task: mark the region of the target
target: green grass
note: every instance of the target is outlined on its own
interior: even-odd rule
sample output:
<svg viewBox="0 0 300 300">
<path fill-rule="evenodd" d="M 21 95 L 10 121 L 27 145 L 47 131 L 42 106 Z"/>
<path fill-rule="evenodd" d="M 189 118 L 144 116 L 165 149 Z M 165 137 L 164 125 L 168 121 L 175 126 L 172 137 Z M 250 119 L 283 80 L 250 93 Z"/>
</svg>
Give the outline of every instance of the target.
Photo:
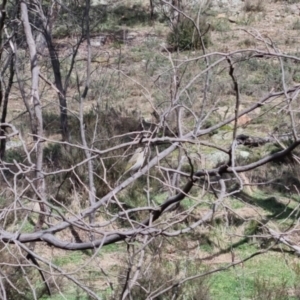
<svg viewBox="0 0 300 300">
<path fill-rule="evenodd" d="M 212 26 L 212 30 L 220 32 L 227 32 L 231 30 L 230 24 L 228 20 L 226 19 L 215 19 L 213 22 Z"/>
<path fill-rule="evenodd" d="M 245 204 L 242 202 L 234 198 L 230 198 L 228 202 L 229 202 L 229 206 L 233 209 L 237 209 L 245 207 Z"/>
<path fill-rule="evenodd" d="M 100 255 L 107 253 L 118 252 L 121 250 L 122 250 L 122 244 L 111 244 L 109 245 L 103 246 L 100 252 Z"/>
<path fill-rule="evenodd" d="M 155 202 L 156 203 L 159 205 L 161 204 L 167 199 L 168 195 L 167 193 L 163 193 L 159 194 L 155 196 L 154 197 L 153 199 Z"/>
<path fill-rule="evenodd" d="M 88 295 L 83 293 L 76 290 L 74 291 L 64 292 L 63 295 L 59 294 L 55 294 L 50 297 L 49 296 L 45 296 L 39 299 L 43 300 L 79 300 L 77 299 L 84 300 L 94 299 L 88 296 Z"/>
<path fill-rule="evenodd" d="M 81 252 L 77 252 L 70 252 L 65 255 L 61 255 L 57 257 L 54 258 L 53 263 L 54 264 L 60 266 L 62 266 L 70 264 L 78 265 L 78 266 L 82 263 L 84 258 L 84 254 Z"/>
<path fill-rule="evenodd" d="M 207 252 L 208 253 L 212 253 L 213 251 L 213 246 L 208 244 L 201 244 L 199 248 L 203 251 Z"/>
<path fill-rule="evenodd" d="M 278 289 L 277 293 L 284 297 L 283 293 L 287 293 L 287 288 L 292 289 L 297 284 L 299 277 L 291 267 L 285 263 L 284 259 L 278 259 L 278 254 L 271 253 L 256 257 L 245 263 L 244 266 L 238 266 L 225 271 L 214 274 L 210 279 L 211 288 L 210 290 L 212 299 L 226 299 L 230 300 L 247 299 L 268 299 L 261 295 L 262 298 L 255 298 L 255 292 L 257 294 L 259 287 L 265 284 L 265 293 L 272 293 L 267 289 Z M 292 299 L 291 296 L 285 299 Z M 281 289 L 283 294 L 279 294 Z"/>
<path fill-rule="evenodd" d="M 21 228 L 22 233 L 32 233 L 34 230 L 34 225 L 32 223 L 28 222 L 26 222 Z M 36 214 L 35 214 L 36 216 L 38 215 Z"/>
</svg>

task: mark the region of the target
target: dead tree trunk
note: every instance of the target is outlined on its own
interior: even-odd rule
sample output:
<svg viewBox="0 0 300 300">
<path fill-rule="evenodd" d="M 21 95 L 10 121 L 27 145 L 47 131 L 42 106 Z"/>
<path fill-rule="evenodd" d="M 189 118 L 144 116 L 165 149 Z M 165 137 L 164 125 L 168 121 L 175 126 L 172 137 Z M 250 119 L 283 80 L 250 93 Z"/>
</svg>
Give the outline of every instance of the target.
<svg viewBox="0 0 300 300">
<path fill-rule="evenodd" d="M 23 25 L 27 43 L 29 49 L 31 66 L 31 102 L 34 119 L 33 120 L 33 127 L 35 127 L 34 137 L 33 137 L 36 143 L 36 179 L 35 181 L 37 193 L 37 197 L 40 202 L 40 208 L 42 212 L 45 212 L 46 210 L 45 204 L 43 203 L 45 190 L 45 185 L 44 176 L 42 172 L 43 156 L 43 143 L 42 139 L 43 135 L 43 127 L 42 110 L 39 95 L 39 67 L 37 58 L 37 54 L 35 42 L 33 37 L 29 21 L 28 15 L 28 11 L 26 3 L 21 2 L 21 20 Z M 40 230 L 44 222 L 45 214 L 41 213 L 43 214 L 39 214 L 39 219 L 36 225 L 35 231 Z"/>
</svg>

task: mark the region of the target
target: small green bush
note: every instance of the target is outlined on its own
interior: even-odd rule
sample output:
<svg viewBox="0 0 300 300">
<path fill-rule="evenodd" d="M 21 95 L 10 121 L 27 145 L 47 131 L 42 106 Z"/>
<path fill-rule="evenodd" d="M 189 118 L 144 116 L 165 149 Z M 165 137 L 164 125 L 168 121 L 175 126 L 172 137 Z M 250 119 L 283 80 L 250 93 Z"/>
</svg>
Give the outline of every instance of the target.
<svg viewBox="0 0 300 300">
<path fill-rule="evenodd" d="M 261 12 L 265 10 L 264 4 L 263 4 L 264 2 L 260 0 L 246 0 L 244 4 L 243 10 L 247 12 Z"/>
<path fill-rule="evenodd" d="M 5 159 L 7 163 L 13 163 L 14 159 L 17 162 L 23 162 L 25 157 L 25 155 L 24 151 L 19 148 L 20 149 L 10 149 L 6 151 L 5 155 Z"/>
<path fill-rule="evenodd" d="M 213 23 L 211 29 L 215 31 L 222 32 L 226 32 L 230 31 L 231 28 L 230 25 L 229 21 L 225 19 L 216 19 Z"/>
<path fill-rule="evenodd" d="M 193 22 L 189 19 L 183 19 L 175 25 L 170 33 L 168 34 L 167 39 L 168 44 L 177 50 L 190 50 L 201 49 L 201 38 L 198 33 Z M 210 35 L 207 31 L 208 25 L 206 25 L 205 19 L 202 19 L 198 25 L 200 29 L 201 34 L 207 32 L 202 37 L 205 47 L 209 46 L 211 44 Z"/>
</svg>

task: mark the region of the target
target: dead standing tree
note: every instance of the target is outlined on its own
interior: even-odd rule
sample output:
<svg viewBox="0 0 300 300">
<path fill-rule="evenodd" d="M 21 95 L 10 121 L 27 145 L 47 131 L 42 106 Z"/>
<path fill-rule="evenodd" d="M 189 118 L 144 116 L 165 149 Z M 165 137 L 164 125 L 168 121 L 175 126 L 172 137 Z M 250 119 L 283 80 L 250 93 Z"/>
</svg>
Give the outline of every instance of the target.
<svg viewBox="0 0 300 300">
<path fill-rule="evenodd" d="M 1 6 L 0 19 L 0 61 L 3 62 L 3 66 L 1 72 L 2 73 L 0 83 L 0 107 L 2 112 L 1 115 L 1 123 L 5 123 L 7 115 L 9 97 L 13 82 L 15 73 L 14 68 L 15 50 L 13 45 L 10 39 L 12 39 L 13 31 L 9 33 L 5 27 L 6 19 L 6 9 L 7 1 L 3 1 Z M 6 127 L 1 125 L 0 130 L 0 160 L 4 157 L 6 146 Z M 9 49 L 4 57 L 3 54 L 5 48 Z M 6 47 L 8 43 L 11 47 Z M 7 80 L 3 79 L 7 76 Z M 4 37 L 6 38 L 4 43 Z"/>
</svg>

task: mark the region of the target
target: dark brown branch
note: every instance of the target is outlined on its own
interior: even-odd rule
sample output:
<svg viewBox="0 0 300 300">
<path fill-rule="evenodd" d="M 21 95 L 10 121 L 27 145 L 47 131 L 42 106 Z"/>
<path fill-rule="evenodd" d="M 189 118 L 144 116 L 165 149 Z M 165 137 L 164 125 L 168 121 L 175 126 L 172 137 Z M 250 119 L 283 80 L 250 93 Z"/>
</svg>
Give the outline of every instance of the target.
<svg viewBox="0 0 300 300">
<path fill-rule="evenodd" d="M 14 69 L 14 55 L 12 52 L 10 59 L 10 63 L 8 84 L 5 90 L 3 105 L 1 119 L 1 124 L 5 123 L 6 121 L 8 102 L 10 93 L 13 83 L 13 79 L 15 74 Z M 0 159 L 3 159 L 5 154 L 6 144 L 6 138 L 0 140 Z M 0 137 L 5 137 L 6 133 L 5 131 L 6 127 L 5 125 L 1 125 L 0 130 Z M 0 88 L 1 90 L 1 85 Z"/>
<path fill-rule="evenodd" d="M 49 295 L 51 296 L 51 292 L 50 287 L 41 269 L 40 268 L 39 264 L 35 257 L 30 253 L 28 253 L 26 257 L 27 259 L 32 261 L 35 266 L 37 266 L 37 268 L 42 278 L 42 280 L 45 285 Z"/>
</svg>

